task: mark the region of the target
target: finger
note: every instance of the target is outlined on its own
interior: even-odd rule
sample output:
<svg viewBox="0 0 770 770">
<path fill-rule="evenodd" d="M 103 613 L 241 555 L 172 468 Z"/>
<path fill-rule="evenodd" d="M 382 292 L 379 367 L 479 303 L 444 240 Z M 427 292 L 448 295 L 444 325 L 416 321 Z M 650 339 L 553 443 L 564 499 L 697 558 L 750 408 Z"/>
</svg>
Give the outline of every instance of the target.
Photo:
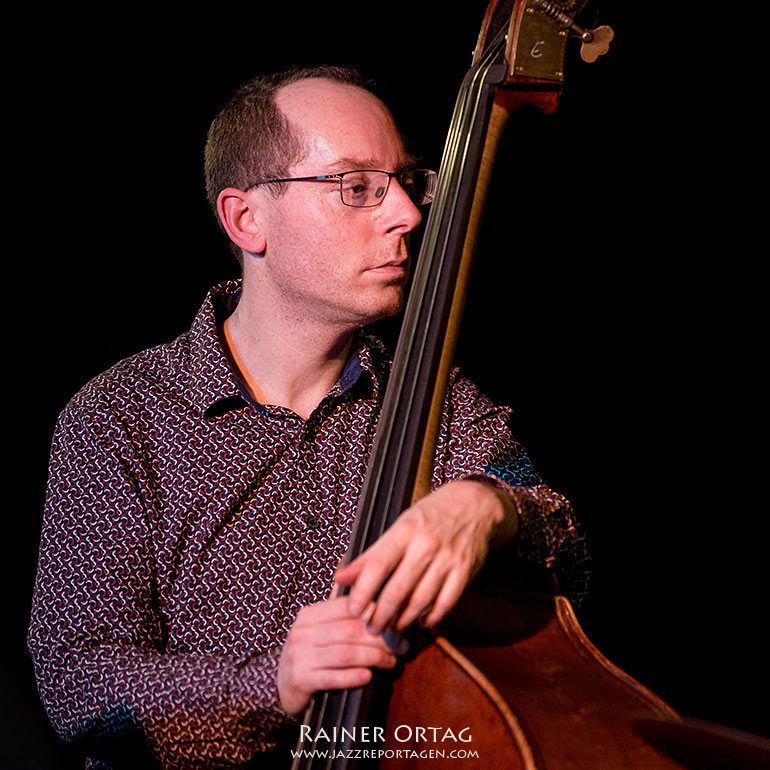
<svg viewBox="0 0 770 770">
<path fill-rule="evenodd" d="M 390 577 L 375 601 L 376 608 L 370 624 L 370 630 L 378 634 L 391 624 L 411 605 L 414 611 L 414 617 L 432 601 L 439 592 L 445 576 L 451 565 L 450 559 L 439 551 L 439 545 L 435 538 L 423 535 L 414 539 L 398 567 Z"/>
<path fill-rule="evenodd" d="M 435 587 L 432 593 L 427 586 L 415 598 L 415 592 L 423 579 L 428 563 L 422 561 L 416 564 L 412 563 L 403 563 L 390 578 L 374 602 L 374 611 L 368 625 L 370 633 L 380 634 L 396 620 L 414 600 L 423 607 L 431 601 L 440 589 L 440 578 L 434 578 Z"/>
<path fill-rule="evenodd" d="M 434 561 L 425 572 L 398 614 L 390 621 L 390 627 L 398 633 L 402 632 L 418 619 L 427 617 L 437 607 L 442 616 L 452 608 L 444 605 L 446 601 L 452 602 L 457 592 L 461 593 L 467 582 L 467 570 L 460 565 L 457 558 L 444 557 Z"/>
<path fill-rule="evenodd" d="M 360 557 L 349 564 L 338 567 L 334 574 L 334 580 L 341 585 L 352 585 L 355 581 L 363 568 L 364 562 Z"/>
<path fill-rule="evenodd" d="M 372 635 L 367 629 L 366 622 L 361 619 L 345 617 L 333 622 L 309 623 L 293 626 L 284 647 L 279 668 L 283 673 L 283 682 L 288 681 L 292 689 L 305 691 L 308 687 L 308 681 L 318 670 L 349 667 L 390 667 L 395 664 L 395 656 L 383 637 Z"/>
<path fill-rule="evenodd" d="M 287 641 L 291 648 L 298 650 L 312 660 L 312 667 L 321 667 L 328 664 L 328 656 L 340 654 L 337 648 L 356 647 L 367 647 L 382 652 L 388 652 L 387 642 L 379 635 L 372 634 L 364 619 L 346 618 L 332 623 L 310 624 L 293 628 Z"/>
<path fill-rule="evenodd" d="M 322 659 L 318 659 L 314 665 L 314 670 L 318 671 L 345 668 L 359 668 L 363 667 L 370 668 L 392 668 L 397 663 L 397 657 L 387 646 L 382 638 L 377 639 L 383 643 L 374 645 L 363 640 L 359 643 L 334 645 L 324 648 Z"/>
<path fill-rule="evenodd" d="M 315 677 L 308 692 L 309 697 L 315 692 L 327 690 L 333 690 L 352 689 L 365 686 L 371 681 L 373 675 L 370 668 L 350 668 L 346 669 L 335 669 L 322 671 Z"/>
<path fill-rule="evenodd" d="M 425 617 L 433 610 L 447 578 L 447 570 L 441 566 L 434 565 L 431 569 L 427 570 L 422 579 L 412 592 L 407 603 L 402 607 L 400 611 L 392 620 L 389 626 L 400 634 L 420 617 Z"/>
<path fill-rule="evenodd" d="M 468 583 L 468 576 L 462 570 L 455 570 L 450 572 L 443 584 L 440 592 L 428 613 L 421 620 L 421 624 L 427 628 L 431 628 L 441 622 L 457 603 Z"/>
<path fill-rule="evenodd" d="M 309 694 L 322 690 L 341 689 L 359 687 L 368 683 L 372 677 L 372 669 L 390 670 L 395 667 L 397 660 L 396 655 L 370 661 L 362 666 L 340 666 L 320 668 L 308 673 L 305 681 Z"/>
<path fill-rule="evenodd" d="M 360 617 L 361 613 L 353 614 L 350 609 L 348 596 L 338 596 L 303 607 L 298 613 L 294 623 L 294 628 L 310 625 L 333 623 L 343 619 Z M 363 610 L 373 610 L 373 604 Z"/>
<path fill-rule="evenodd" d="M 400 593 L 408 592 L 424 570 L 433 553 L 437 550 L 439 541 L 435 533 L 427 532 L 413 515 L 410 519 L 409 512 L 405 512 L 384 534 L 380 539 L 345 567 L 337 571 L 335 577 L 341 584 L 350 585 L 351 611 L 358 612 L 363 605 L 375 599 L 385 584 L 391 579 L 394 572 L 405 560 L 414 573 L 411 578 L 405 577 L 403 572 L 399 580 L 412 582 L 412 586 L 404 586 Z M 392 607 L 399 604 L 404 600 L 392 596 L 387 600 Z"/>
<path fill-rule="evenodd" d="M 301 650 L 291 649 L 288 644 L 284 649 L 285 653 L 280 664 L 277 683 L 281 705 L 291 713 L 299 713 L 306 705 L 314 691 L 364 686 L 371 678 L 371 668 L 390 669 L 396 665 L 397 657 L 386 647 L 375 644 L 375 638 L 363 631 L 361 643 L 355 644 L 337 643 L 325 646 Z"/>
<path fill-rule="evenodd" d="M 374 600 L 378 593 L 400 561 L 403 551 L 380 541 L 348 566 L 342 574 L 338 573 L 337 578 L 339 582 L 346 581 L 344 584 L 353 586 L 348 596 L 350 612 L 355 615 L 360 615 L 366 606 Z"/>
<path fill-rule="evenodd" d="M 381 638 L 364 633 L 358 642 L 343 642 L 319 646 L 310 650 L 308 654 L 302 652 L 289 661 L 292 668 L 292 677 L 295 682 L 300 683 L 305 687 L 316 685 L 319 672 L 336 669 L 357 668 L 392 668 L 398 659 Z"/>
</svg>

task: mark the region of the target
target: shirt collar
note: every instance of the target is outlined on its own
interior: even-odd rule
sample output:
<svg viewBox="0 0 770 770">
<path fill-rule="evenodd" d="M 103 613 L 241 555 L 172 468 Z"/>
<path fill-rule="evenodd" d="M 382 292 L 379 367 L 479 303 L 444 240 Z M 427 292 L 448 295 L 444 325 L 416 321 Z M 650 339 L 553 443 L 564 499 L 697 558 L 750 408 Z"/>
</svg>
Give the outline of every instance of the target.
<svg viewBox="0 0 770 770">
<path fill-rule="evenodd" d="M 249 403 L 264 409 L 250 398 L 247 391 L 232 368 L 221 344 L 218 328 L 234 310 L 240 298 L 241 279 L 221 283 L 211 289 L 196 316 L 190 331 L 191 398 L 199 414 L 203 416 L 212 416 Z M 354 338 L 350 357 L 338 381 L 327 395 L 326 399 L 340 396 L 349 391 L 359 381 L 369 383 L 368 396 L 377 398 L 389 367 L 389 356 L 384 344 L 377 338 L 359 331 Z M 361 376 L 364 372 L 368 375 L 364 381 Z"/>
<path fill-rule="evenodd" d="M 237 379 L 222 348 L 219 337 L 218 327 L 235 307 L 240 291 L 240 281 L 228 281 L 212 288 L 208 293 L 194 320 L 190 332 L 190 355 L 191 381 L 190 396 L 199 414 L 207 414 L 215 404 L 231 400 L 236 404 L 241 397 Z"/>
</svg>

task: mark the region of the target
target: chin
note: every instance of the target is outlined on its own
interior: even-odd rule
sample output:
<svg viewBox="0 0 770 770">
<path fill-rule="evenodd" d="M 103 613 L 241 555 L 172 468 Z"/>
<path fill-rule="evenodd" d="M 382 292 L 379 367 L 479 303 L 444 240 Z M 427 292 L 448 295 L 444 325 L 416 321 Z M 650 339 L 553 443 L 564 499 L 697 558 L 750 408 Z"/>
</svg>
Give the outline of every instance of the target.
<svg viewBox="0 0 770 770">
<path fill-rule="evenodd" d="M 404 294 L 401 287 L 393 287 L 394 291 L 392 296 L 387 299 L 389 300 L 381 305 L 375 319 L 373 320 L 378 320 L 396 315 L 402 310 L 404 303 Z"/>
<path fill-rule="evenodd" d="M 390 284 L 385 286 L 381 285 L 374 289 L 370 288 L 357 294 L 357 301 L 351 302 L 341 299 L 341 304 L 336 305 L 343 312 L 339 319 L 348 328 L 361 328 L 387 318 L 397 315 L 403 309 L 405 296 L 403 285 Z"/>
<path fill-rule="evenodd" d="M 397 315 L 401 310 L 403 306 L 403 300 L 397 302 L 393 302 L 386 305 L 381 305 L 375 308 L 369 308 L 360 314 L 355 324 L 355 328 L 363 328 L 383 320 Z"/>
</svg>

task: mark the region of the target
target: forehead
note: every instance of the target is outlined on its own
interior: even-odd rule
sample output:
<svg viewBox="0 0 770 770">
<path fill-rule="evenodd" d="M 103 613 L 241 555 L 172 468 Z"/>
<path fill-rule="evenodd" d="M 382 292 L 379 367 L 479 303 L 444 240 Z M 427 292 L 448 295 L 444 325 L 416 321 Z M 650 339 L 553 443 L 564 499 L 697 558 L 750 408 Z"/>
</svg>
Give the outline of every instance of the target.
<svg viewBox="0 0 770 770">
<path fill-rule="evenodd" d="M 286 86 L 277 93 L 276 103 L 297 133 L 303 137 L 307 154 L 295 168 L 322 165 L 327 171 L 348 170 L 355 168 L 380 168 L 384 170 L 395 170 L 407 164 L 409 157 L 401 135 L 390 112 L 378 98 L 364 89 L 319 78 L 311 78 Z"/>
</svg>

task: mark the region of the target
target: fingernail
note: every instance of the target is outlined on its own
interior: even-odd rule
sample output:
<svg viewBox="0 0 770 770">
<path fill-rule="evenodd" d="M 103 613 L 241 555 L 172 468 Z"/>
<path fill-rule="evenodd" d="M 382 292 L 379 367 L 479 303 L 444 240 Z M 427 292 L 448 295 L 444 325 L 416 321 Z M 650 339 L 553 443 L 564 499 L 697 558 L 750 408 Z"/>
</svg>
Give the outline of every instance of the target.
<svg viewBox="0 0 770 770">
<path fill-rule="evenodd" d="M 397 655 L 402 655 L 409 651 L 409 644 L 407 640 L 400 635 L 386 629 L 382 634 L 383 638 L 390 649 Z"/>
</svg>

